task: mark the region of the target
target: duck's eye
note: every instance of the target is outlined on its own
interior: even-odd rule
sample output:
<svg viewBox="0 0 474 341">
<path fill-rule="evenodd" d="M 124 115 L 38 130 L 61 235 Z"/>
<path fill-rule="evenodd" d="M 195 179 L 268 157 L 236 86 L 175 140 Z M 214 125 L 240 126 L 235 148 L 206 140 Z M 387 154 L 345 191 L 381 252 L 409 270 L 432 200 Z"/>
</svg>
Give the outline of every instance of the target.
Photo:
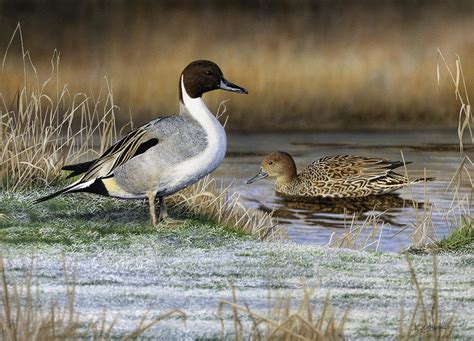
<svg viewBox="0 0 474 341">
<path fill-rule="evenodd" d="M 273 161 L 269 161 L 268 163 L 269 165 L 273 165 L 274 162 Z"/>
<path fill-rule="evenodd" d="M 209 70 L 205 72 L 207 75 L 211 75 L 213 73 Z"/>
</svg>

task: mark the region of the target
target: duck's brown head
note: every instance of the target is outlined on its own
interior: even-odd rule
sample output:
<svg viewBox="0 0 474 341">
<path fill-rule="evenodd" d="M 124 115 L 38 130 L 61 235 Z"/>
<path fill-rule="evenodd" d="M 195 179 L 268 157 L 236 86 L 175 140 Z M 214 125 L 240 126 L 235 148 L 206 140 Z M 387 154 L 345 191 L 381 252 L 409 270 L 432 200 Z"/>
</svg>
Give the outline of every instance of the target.
<svg viewBox="0 0 474 341">
<path fill-rule="evenodd" d="M 247 184 L 250 184 L 254 182 L 267 177 L 268 176 L 277 178 L 277 183 L 282 184 L 293 181 L 297 174 L 296 166 L 293 159 L 289 153 L 279 151 L 273 152 L 263 158 L 260 170 L 258 174 L 251 178 L 246 181 Z"/>
<path fill-rule="evenodd" d="M 182 91 L 184 90 L 190 98 L 196 98 L 201 97 L 204 93 L 215 90 L 220 89 L 228 91 L 246 94 L 249 92 L 246 89 L 230 82 L 225 79 L 221 70 L 218 65 L 211 61 L 205 60 L 196 60 L 187 65 L 183 71 L 180 78 L 180 100 L 183 101 L 183 96 Z"/>
</svg>

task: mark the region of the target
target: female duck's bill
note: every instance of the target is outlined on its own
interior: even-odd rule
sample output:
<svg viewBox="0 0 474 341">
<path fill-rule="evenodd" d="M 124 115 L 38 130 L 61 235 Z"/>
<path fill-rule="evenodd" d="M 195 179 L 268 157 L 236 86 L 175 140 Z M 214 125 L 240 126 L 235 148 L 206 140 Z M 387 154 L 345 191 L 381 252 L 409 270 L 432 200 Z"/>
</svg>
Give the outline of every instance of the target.
<svg viewBox="0 0 474 341">
<path fill-rule="evenodd" d="M 264 172 L 262 168 L 260 168 L 259 172 L 254 176 L 246 180 L 245 184 L 251 184 L 257 181 L 265 178 L 268 177 L 268 174 Z"/>
<path fill-rule="evenodd" d="M 246 184 L 250 184 L 267 177 L 276 177 L 278 182 L 288 182 L 293 180 L 296 176 L 296 168 L 295 164 L 291 155 L 285 152 L 277 151 L 279 152 L 273 152 L 269 154 L 263 158 L 259 172 L 254 176 L 246 181 Z"/>
</svg>

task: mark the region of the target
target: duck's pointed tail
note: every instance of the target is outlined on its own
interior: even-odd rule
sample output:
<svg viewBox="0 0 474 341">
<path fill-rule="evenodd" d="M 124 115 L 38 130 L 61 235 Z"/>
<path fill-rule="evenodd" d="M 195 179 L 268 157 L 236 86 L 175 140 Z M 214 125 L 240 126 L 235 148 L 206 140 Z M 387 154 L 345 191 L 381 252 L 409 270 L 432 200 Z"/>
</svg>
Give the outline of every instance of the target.
<svg viewBox="0 0 474 341">
<path fill-rule="evenodd" d="M 94 181 L 94 180 L 86 182 L 82 182 L 78 181 L 58 191 L 43 197 L 37 199 L 32 203 L 36 204 L 41 202 L 46 201 L 62 194 L 66 193 L 70 193 L 82 191 L 91 185 Z"/>
<path fill-rule="evenodd" d="M 33 204 L 36 204 L 41 202 L 46 201 L 55 197 L 59 195 L 67 192 L 68 188 L 67 187 L 58 191 L 43 197 L 37 199 L 33 201 Z"/>
</svg>

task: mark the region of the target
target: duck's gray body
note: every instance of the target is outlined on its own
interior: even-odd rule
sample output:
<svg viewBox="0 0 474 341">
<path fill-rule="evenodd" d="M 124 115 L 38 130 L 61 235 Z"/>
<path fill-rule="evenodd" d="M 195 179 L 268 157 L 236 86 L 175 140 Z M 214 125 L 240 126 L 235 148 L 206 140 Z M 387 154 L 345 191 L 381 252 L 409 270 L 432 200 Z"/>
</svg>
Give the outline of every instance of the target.
<svg viewBox="0 0 474 341">
<path fill-rule="evenodd" d="M 167 196 L 195 182 L 215 169 L 222 160 L 225 153 L 225 145 L 221 146 L 220 152 L 208 161 L 200 171 L 194 171 L 184 174 L 181 170 L 184 163 L 194 159 L 198 159 L 205 151 L 209 144 L 207 132 L 197 121 L 187 114 L 164 117 L 153 120 L 144 127 L 147 131 L 146 136 L 149 139 L 157 138 L 158 144 L 152 147 L 144 153 L 137 156 L 116 169 L 111 180 L 103 180 L 110 196 L 125 198 L 144 198 L 147 192 L 155 191 L 160 196 Z M 219 129 L 217 119 L 215 130 Z"/>
</svg>

